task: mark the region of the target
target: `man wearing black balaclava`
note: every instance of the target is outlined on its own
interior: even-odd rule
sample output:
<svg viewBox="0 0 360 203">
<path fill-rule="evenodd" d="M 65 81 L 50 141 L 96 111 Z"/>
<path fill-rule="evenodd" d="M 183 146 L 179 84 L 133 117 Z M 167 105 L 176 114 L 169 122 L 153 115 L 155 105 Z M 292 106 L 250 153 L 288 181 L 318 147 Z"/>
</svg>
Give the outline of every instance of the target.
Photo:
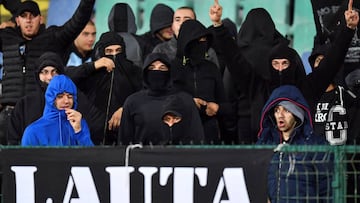
<svg viewBox="0 0 360 203">
<path fill-rule="evenodd" d="M 95 45 L 94 50 L 95 57 L 94 62 L 86 63 L 78 67 L 68 67 L 66 70 L 67 74 L 72 78 L 75 83 L 88 97 L 94 104 L 98 108 L 105 113 L 106 118 L 103 122 L 103 132 L 104 138 L 102 144 L 111 145 L 116 144 L 117 138 L 117 130 L 120 124 L 123 103 L 128 96 L 141 89 L 142 80 L 141 77 L 141 68 L 135 65 L 130 61 L 126 59 L 125 48 L 125 44 L 123 38 L 115 32 L 107 32 L 102 34 L 99 40 Z"/>
<path fill-rule="evenodd" d="M 118 143 L 124 145 L 140 143 L 146 145 L 179 144 L 199 144 L 203 139 L 203 130 L 198 112 L 192 98 L 188 93 L 176 91 L 172 87 L 170 72 L 171 68 L 169 61 L 165 54 L 155 53 L 151 53 L 145 58 L 143 69 L 143 79 L 145 88 L 127 98 L 124 105 L 124 109 L 119 132 L 119 139 Z M 182 113 L 182 122 L 169 127 L 163 122 L 162 118 L 165 111 L 173 111 L 175 110 Z M 175 101 L 170 98 L 176 98 Z"/>
<path fill-rule="evenodd" d="M 206 60 L 207 51 L 211 45 L 212 41 L 212 35 L 198 20 L 186 20 L 181 26 L 178 37 L 177 44 L 177 52 L 175 60 L 173 62 L 173 67 L 172 72 L 174 87 L 187 92 L 192 95 L 199 110 L 204 128 L 206 143 L 220 143 L 220 130 L 218 124 L 218 119 L 222 116 L 227 114 L 232 111 L 231 107 L 226 98 L 224 87 L 220 71 L 215 64 L 210 61 Z"/>
</svg>

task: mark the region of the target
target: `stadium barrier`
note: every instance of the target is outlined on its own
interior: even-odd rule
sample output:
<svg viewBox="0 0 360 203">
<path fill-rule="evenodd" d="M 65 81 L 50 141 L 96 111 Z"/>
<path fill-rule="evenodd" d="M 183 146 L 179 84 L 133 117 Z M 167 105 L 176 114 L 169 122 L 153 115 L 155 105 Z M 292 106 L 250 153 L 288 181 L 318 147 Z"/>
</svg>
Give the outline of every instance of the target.
<svg viewBox="0 0 360 203">
<path fill-rule="evenodd" d="M 306 186 L 312 184 L 312 178 L 325 177 L 328 182 L 328 194 L 322 196 L 315 192 L 315 196 L 289 195 L 286 189 L 276 197 L 283 200 L 291 198 L 291 202 L 360 202 L 359 190 L 360 162 L 359 156 L 360 148 L 356 146 L 289 146 L 285 145 L 275 146 L 240 145 L 204 146 L 150 146 L 133 145 L 120 147 L 66 148 L 38 148 L 2 147 L 0 152 L 2 177 L 2 202 L 47 202 L 68 202 L 72 201 L 81 202 L 163 202 L 186 203 L 209 202 L 225 203 L 240 202 L 267 202 L 267 183 L 269 163 L 277 165 L 275 157 L 281 153 L 295 159 L 288 162 L 282 162 L 283 166 L 287 164 L 294 164 L 294 168 L 290 167 L 296 183 L 285 188 L 296 188 L 301 185 L 307 190 Z M 298 167 L 306 170 L 297 170 Z"/>
</svg>

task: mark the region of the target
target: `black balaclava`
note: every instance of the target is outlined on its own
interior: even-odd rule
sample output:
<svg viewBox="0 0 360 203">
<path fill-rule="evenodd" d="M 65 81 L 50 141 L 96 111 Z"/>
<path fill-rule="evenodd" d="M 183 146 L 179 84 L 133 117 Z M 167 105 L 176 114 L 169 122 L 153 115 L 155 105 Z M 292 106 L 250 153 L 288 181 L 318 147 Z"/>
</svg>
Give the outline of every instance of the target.
<svg viewBox="0 0 360 203">
<path fill-rule="evenodd" d="M 148 85 L 149 89 L 156 91 L 168 90 L 167 85 L 170 79 L 170 72 L 168 71 L 152 70 L 148 70 L 147 77 Z"/>
<path fill-rule="evenodd" d="M 99 41 L 96 43 L 94 48 L 95 52 L 95 58 L 96 60 L 102 57 L 108 57 L 112 59 L 115 57 L 111 56 L 106 56 L 105 53 L 105 48 L 111 45 L 119 45 L 122 47 L 122 51 L 121 53 L 116 55 L 116 57 L 119 57 L 126 58 L 126 54 L 125 49 L 126 49 L 124 40 L 120 35 L 115 32 L 113 32 L 109 31 L 111 32 L 106 32 L 101 35 Z"/>
<path fill-rule="evenodd" d="M 189 62 L 193 64 L 205 59 L 205 55 L 207 51 L 212 44 L 213 38 L 212 33 L 200 22 L 196 20 L 186 20 L 181 26 L 179 32 L 177 43 L 177 52 L 176 54 L 177 58 L 181 59 L 184 65 Z M 202 37 L 206 37 L 206 42 L 201 42 L 198 40 Z"/>
<path fill-rule="evenodd" d="M 204 41 L 194 40 L 190 42 L 187 48 L 188 48 L 188 56 L 190 60 L 190 63 L 196 64 L 202 60 L 205 59 L 208 48 L 208 44 L 207 41 Z"/>
<path fill-rule="evenodd" d="M 280 43 L 271 50 L 269 57 L 270 71 L 271 75 L 270 86 L 271 89 L 274 89 L 282 85 L 293 85 L 297 86 L 300 80 L 304 77 L 305 77 L 305 71 L 302 64 L 300 62 L 297 58 L 297 54 L 296 51 L 291 48 L 287 46 L 287 44 Z M 290 62 L 289 67 L 284 70 L 280 71 L 276 70 L 272 67 L 272 60 L 275 59 L 288 59 Z"/>
<path fill-rule="evenodd" d="M 170 63 L 166 55 L 161 53 L 150 53 L 146 58 L 144 62 L 143 71 L 143 75 L 145 86 L 149 89 L 153 91 L 159 92 L 160 91 L 165 91 L 169 89 L 170 79 Z M 167 66 L 169 70 L 168 71 L 148 70 L 148 68 L 153 62 L 159 60 Z"/>
</svg>

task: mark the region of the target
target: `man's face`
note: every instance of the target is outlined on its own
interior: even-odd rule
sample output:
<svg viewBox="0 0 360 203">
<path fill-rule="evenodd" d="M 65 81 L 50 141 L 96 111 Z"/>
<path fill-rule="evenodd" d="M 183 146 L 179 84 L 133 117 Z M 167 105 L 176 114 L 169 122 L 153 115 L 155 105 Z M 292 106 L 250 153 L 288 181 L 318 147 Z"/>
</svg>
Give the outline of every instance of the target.
<svg viewBox="0 0 360 203">
<path fill-rule="evenodd" d="M 191 19 L 195 19 L 195 16 L 192 10 L 188 9 L 179 9 L 175 11 L 173 19 L 172 28 L 173 31 L 176 37 L 178 36 L 181 24 L 185 21 Z"/>
<path fill-rule="evenodd" d="M 158 36 L 159 34 L 160 39 L 164 40 L 162 41 L 167 41 L 171 39 L 173 37 L 174 33 L 171 27 L 166 27 L 168 28 L 164 28 L 158 31 L 157 34 Z"/>
<path fill-rule="evenodd" d="M 163 118 L 163 122 L 167 124 L 170 128 L 171 127 L 175 124 L 180 122 L 183 119 L 180 117 L 175 115 L 168 113 L 170 114 L 166 114 Z"/>
<path fill-rule="evenodd" d="M 40 15 L 35 16 L 30 12 L 26 11 L 17 17 L 16 18 L 16 22 L 19 27 L 24 38 L 29 40 L 36 36 L 40 28 L 40 26 L 42 22 L 42 16 Z"/>
<path fill-rule="evenodd" d="M 167 66 L 162 62 L 158 60 L 153 62 L 152 63 L 148 68 L 148 70 L 164 71 L 168 71 L 169 70 Z"/>
<path fill-rule="evenodd" d="M 65 93 L 58 94 L 56 97 L 55 101 L 55 105 L 58 110 L 62 110 L 69 109 L 73 107 L 73 95 L 72 95 L 68 93 L 64 92 Z"/>
<path fill-rule="evenodd" d="M 272 67 L 276 70 L 281 72 L 283 70 L 287 69 L 289 67 L 290 63 L 291 62 L 287 59 L 273 59 L 272 62 Z"/>
<path fill-rule="evenodd" d="M 91 51 L 95 42 L 96 36 L 96 30 L 95 26 L 91 24 L 87 24 L 85 27 L 75 40 L 74 43 L 80 53 L 85 54 L 90 51 Z"/>
<path fill-rule="evenodd" d="M 121 46 L 119 45 L 111 45 L 106 47 L 104 52 L 106 56 L 107 55 L 112 55 L 114 56 L 120 53 L 122 53 L 122 51 L 123 51 Z"/>
<path fill-rule="evenodd" d="M 40 71 L 39 76 L 40 81 L 45 82 L 43 83 L 49 84 L 49 83 L 54 76 L 59 74 L 58 73 L 58 72 L 56 68 L 51 66 L 47 66 L 45 67 Z"/>
<path fill-rule="evenodd" d="M 280 132 L 281 131 L 283 133 L 287 133 L 291 132 L 294 128 L 296 124 L 296 120 L 293 114 L 281 105 L 277 105 L 274 110 L 274 114 L 277 126 Z"/>
</svg>

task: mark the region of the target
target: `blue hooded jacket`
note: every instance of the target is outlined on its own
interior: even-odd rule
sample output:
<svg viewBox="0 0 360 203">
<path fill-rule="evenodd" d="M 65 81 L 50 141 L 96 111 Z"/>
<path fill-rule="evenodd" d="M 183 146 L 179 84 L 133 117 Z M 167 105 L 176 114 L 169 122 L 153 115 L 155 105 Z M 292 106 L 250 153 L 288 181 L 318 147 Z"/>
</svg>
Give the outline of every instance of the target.
<svg viewBox="0 0 360 203">
<path fill-rule="evenodd" d="M 331 196 L 332 166 L 331 168 L 332 159 L 330 155 L 325 153 L 286 152 L 281 151 L 274 154 L 268 170 L 268 195 L 272 203 L 299 202 L 331 202 Z M 302 123 L 296 127 L 287 144 L 292 145 L 323 145 L 327 142 L 320 136 L 313 134 L 312 119 L 308 104 L 302 95 L 299 89 L 294 86 L 288 85 L 284 85 L 275 89 L 266 103 L 262 111 L 258 144 L 276 145 L 284 143 L 280 132 L 277 128 L 276 122 L 274 116 L 274 108 L 282 101 L 288 101 L 304 110 L 304 118 Z"/>
<path fill-rule="evenodd" d="M 77 104 L 77 89 L 74 83 L 65 75 L 60 75 L 53 77 L 47 88 L 45 95 L 45 104 L 43 116 L 28 126 L 25 130 L 21 144 L 23 146 L 92 146 L 94 145 L 90 137 L 90 132 L 86 122 L 82 117 L 81 124 L 81 131 L 76 134 L 68 120 L 64 110 L 58 110 L 55 105 L 55 100 L 57 95 L 65 92 L 73 95 L 74 104 L 72 108 L 76 110 Z"/>
</svg>

